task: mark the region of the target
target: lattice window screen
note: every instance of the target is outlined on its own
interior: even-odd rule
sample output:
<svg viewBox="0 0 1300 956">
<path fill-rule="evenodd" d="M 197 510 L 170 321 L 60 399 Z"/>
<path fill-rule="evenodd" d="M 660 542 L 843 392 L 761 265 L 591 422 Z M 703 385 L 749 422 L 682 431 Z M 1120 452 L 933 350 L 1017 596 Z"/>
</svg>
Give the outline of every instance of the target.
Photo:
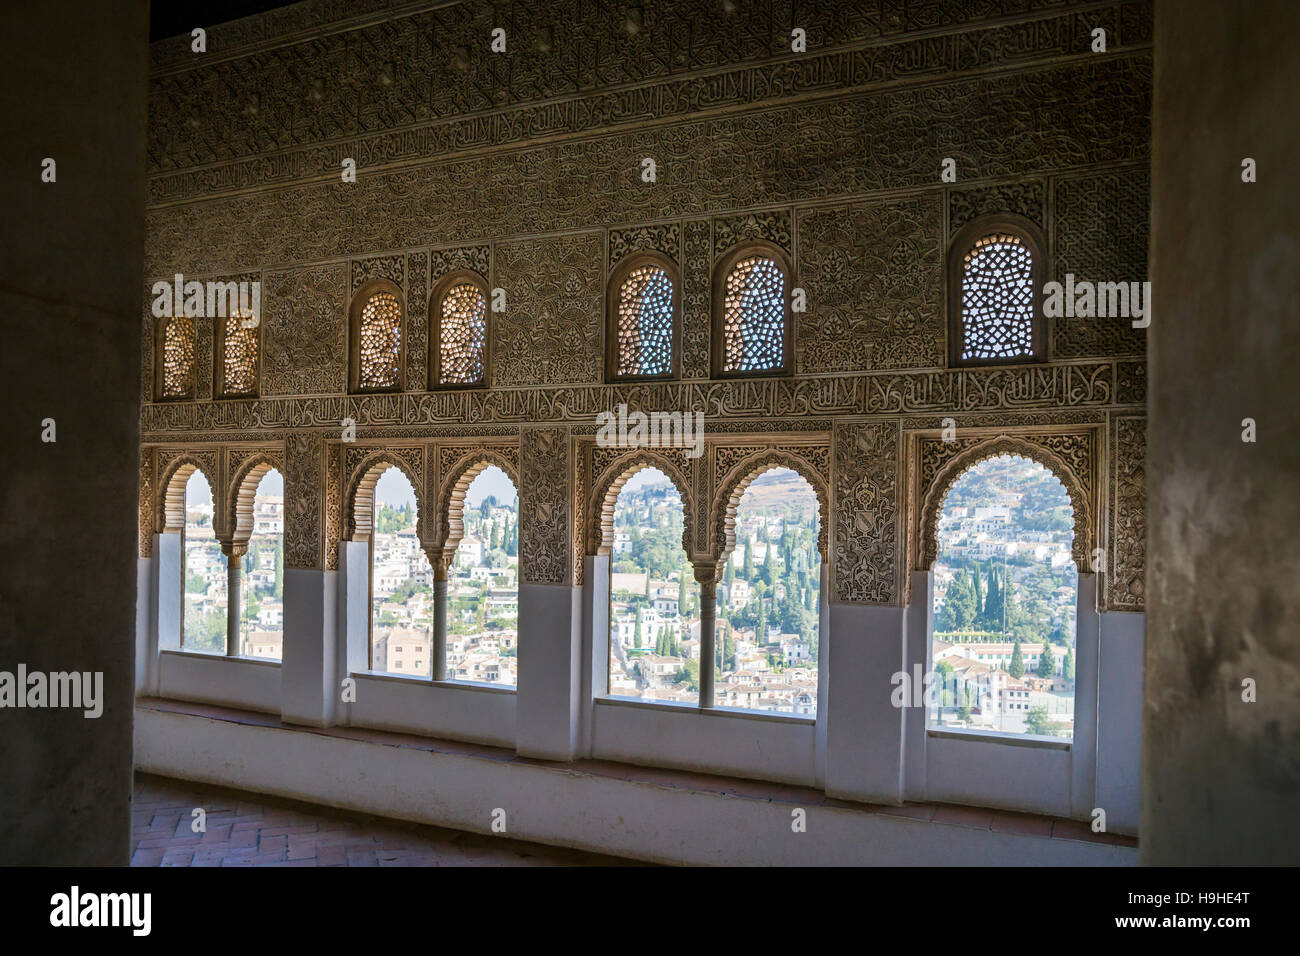
<svg viewBox="0 0 1300 956">
<path fill-rule="evenodd" d="M 389 388 L 399 385 L 400 367 L 401 312 L 397 297 L 390 292 L 377 292 L 369 298 L 361 313 L 358 332 L 359 338 L 358 363 L 358 385 L 364 389 Z"/>
<path fill-rule="evenodd" d="M 724 371 L 754 371 L 782 368 L 785 363 L 785 277 L 781 268 L 773 259 L 762 256 L 751 256 L 740 259 L 726 277 L 722 338 Z"/>
<path fill-rule="evenodd" d="M 177 316 L 169 319 L 164 330 L 162 357 L 161 397 L 192 397 L 194 393 L 196 346 L 196 326 L 193 318 Z"/>
<path fill-rule="evenodd" d="M 222 369 L 222 393 L 227 394 L 247 394 L 256 391 L 257 343 L 257 327 L 245 327 L 243 316 L 231 316 L 224 319 Z"/>
<path fill-rule="evenodd" d="M 663 268 L 651 264 L 634 268 L 620 286 L 617 321 L 617 376 L 662 375 L 671 371 L 673 331 L 673 287 L 671 278 Z"/>
<path fill-rule="evenodd" d="M 487 305 L 483 290 L 471 283 L 457 283 L 447 290 L 440 303 L 439 384 L 448 385 L 479 383 L 484 378 L 487 319 Z"/>
<path fill-rule="evenodd" d="M 1031 252 L 1017 235 L 998 233 L 979 238 L 965 256 L 963 266 L 961 310 L 963 359 L 1009 358 L 1032 355 L 1034 351 L 1033 332 L 1033 264 Z"/>
</svg>

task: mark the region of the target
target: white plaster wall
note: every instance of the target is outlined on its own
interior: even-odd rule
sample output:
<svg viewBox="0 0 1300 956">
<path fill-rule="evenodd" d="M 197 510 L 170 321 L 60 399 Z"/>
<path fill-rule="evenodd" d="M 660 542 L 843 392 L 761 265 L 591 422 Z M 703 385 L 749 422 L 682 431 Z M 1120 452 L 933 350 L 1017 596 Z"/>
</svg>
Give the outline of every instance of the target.
<svg viewBox="0 0 1300 956">
<path fill-rule="evenodd" d="M 1097 576 L 1092 573 L 1079 573 L 1076 618 L 1075 691 L 1075 724 L 1071 752 L 1071 815 L 1079 819 L 1090 819 L 1091 811 L 1095 806 L 1097 742 L 1099 636 L 1100 622 L 1097 607 Z"/>
<path fill-rule="evenodd" d="M 815 758 L 816 726 L 814 720 L 770 718 L 664 704 L 643 704 L 604 700 L 596 702 L 592 756 L 597 758 L 811 786 L 816 785 Z"/>
<path fill-rule="evenodd" d="M 279 728 L 259 727 L 137 708 L 135 726 L 136 765 L 144 771 L 273 794 L 402 819 L 489 834 L 493 809 L 505 809 L 508 837 L 665 863 L 751 865 L 1128 865 L 1137 862 L 1135 849 L 1021 835 L 831 807 L 807 806 L 807 832 L 792 832 L 792 805 L 617 780 L 548 767 L 429 752 Z"/>
<path fill-rule="evenodd" d="M 155 583 L 154 578 L 154 558 L 137 558 L 136 599 L 135 684 L 136 696 L 150 696 L 156 694 L 156 675 L 157 665 L 156 638 L 157 630 L 154 618 L 156 609 L 153 597 Z"/>
<path fill-rule="evenodd" d="M 260 661 L 247 658 L 228 658 L 223 655 L 164 650 L 160 656 L 160 696 L 169 698 L 218 704 L 278 715 L 281 711 L 281 665 L 271 661 Z"/>
<path fill-rule="evenodd" d="M 903 710 L 893 707 L 891 677 L 904 666 L 905 609 L 900 607 L 831 604 L 829 611 L 830 660 L 826 705 L 827 729 L 826 792 L 832 796 L 879 803 L 899 803 L 902 799 L 902 774 Z"/>
<path fill-rule="evenodd" d="M 337 625 L 336 620 L 337 598 L 335 590 L 336 572 L 304 569 L 286 568 L 284 574 L 284 616 L 281 709 L 282 719 L 289 722 L 325 727 L 334 721 L 336 705 L 341 696 L 336 664 Z"/>
<path fill-rule="evenodd" d="M 1070 783 L 1071 755 L 1068 749 L 1052 749 L 1013 739 L 979 740 L 940 733 L 927 734 L 927 799 L 935 801 L 984 806 L 1065 817 L 1070 815 L 1071 803 Z"/>
<path fill-rule="evenodd" d="M 406 677 L 361 674 L 352 674 L 356 682 L 356 701 L 348 705 L 350 725 L 481 743 L 514 749 L 515 743 L 516 696 L 514 690 Z"/>
<path fill-rule="evenodd" d="M 570 760 L 576 755 L 579 701 L 581 686 L 582 617 L 582 588 L 521 583 L 519 587 L 519 608 L 520 634 L 518 656 L 517 751 L 522 755 L 546 759 Z"/>
<path fill-rule="evenodd" d="M 1100 617 L 1098 740 L 1096 759 L 1096 806 L 1106 810 L 1108 830 L 1131 835 L 1137 835 L 1140 815 L 1141 750 L 1145 636 L 1145 615 L 1138 613 L 1102 613 Z"/>
</svg>

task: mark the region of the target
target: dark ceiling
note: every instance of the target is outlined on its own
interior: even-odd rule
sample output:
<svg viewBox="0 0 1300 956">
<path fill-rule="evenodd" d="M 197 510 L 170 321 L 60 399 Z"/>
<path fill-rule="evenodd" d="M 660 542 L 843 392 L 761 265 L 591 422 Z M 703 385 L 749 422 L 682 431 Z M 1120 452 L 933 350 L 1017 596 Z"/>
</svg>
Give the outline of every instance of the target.
<svg viewBox="0 0 1300 956">
<path fill-rule="evenodd" d="M 181 34 L 188 34 L 196 27 L 208 27 L 275 8 L 289 5 L 297 0 L 209 0 L 202 2 L 195 0 L 153 0 L 150 9 L 150 42 Z"/>
</svg>

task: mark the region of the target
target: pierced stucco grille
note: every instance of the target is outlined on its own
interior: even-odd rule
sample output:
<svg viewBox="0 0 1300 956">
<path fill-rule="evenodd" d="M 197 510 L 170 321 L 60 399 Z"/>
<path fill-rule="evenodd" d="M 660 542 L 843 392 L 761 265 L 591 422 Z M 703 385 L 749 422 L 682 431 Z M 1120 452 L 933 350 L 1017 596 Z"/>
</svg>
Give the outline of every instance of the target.
<svg viewBox="0 0 1300 956">
<path fill-rule="evenodd" d="M 399 384 L 399 357 L 401 330 L 400 305 L 395 295 L 387 292 L 379 292 L 370 297 L 361 313 L 359 325 L 358 383 L 361 388 L 390 388 Z"/>
<path fill-rule="evenodd" d="M 726 278 L 723 330 L 724 371 L 749 371 L 781 368 L 784 364 L 784 299 L 784 273 L 775 261 L 764 256 L 750 256 L 737 262 Z"/>
<path fill-rule="evenodd" d="M 196 331 L 194 319 L 186 317 L 174 317 L 169 319 L 164 331 L 162 362 L 162 397 L 189 397 L 193 395 L 196 345 Z"/>
<path fill-rule="evenodd" d="M 978 239 L 965 257 L 962 284 L 963 359 L 971 359 L 1015 357 L 1033 355 L 1033 263 L 1030 251 L 1016 235 L 994 234 Z"/>
<path fill-rule="evenodd" d="M 671 370 L 673 325 L 672 305 L 673 295 L 672 281 L 665 270 L 657 266 L 647 265 L 633 269 L 620 286 L 618 310 L 618 327 L 617 374 L 621 376 L 652 375 L 666 374 Z"/>
<path fill-rule="evenodd" d="M 483 381 L 486 332 L 486 300 L 481 289 L 470 283 L 459 283 L 451 287 L 442 299 L 441 308 L 439 355 L 439 384 L 471 384 Z"/>
<path fill-rule="evenodd" d="M 244 327 L 241 315 L 224 318 L 223 345 L 223 393 L 228 394 L 247 394 L 256 390 L 257 337 L 256 327 Z"/>
</svg>

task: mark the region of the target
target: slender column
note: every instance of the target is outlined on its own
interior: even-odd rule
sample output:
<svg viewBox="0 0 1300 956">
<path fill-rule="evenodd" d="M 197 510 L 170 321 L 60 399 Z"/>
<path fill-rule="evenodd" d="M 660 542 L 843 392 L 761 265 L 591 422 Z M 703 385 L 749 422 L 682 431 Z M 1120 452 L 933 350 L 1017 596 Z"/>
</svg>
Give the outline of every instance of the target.
<svg viewBox="0 0 1300 956">
<path fill-rule="evenodd" d="M 694 567 L 697 581 L 700 585 L 700 688 L 699 705 L 705 709 L 714 706 L 716 607 L 716 566 L 699 564 Z"/>
<path fill-rule="evenodd" d="M 226 655 L 232 657 L 240 656 L 239 637 L 240 619 L 242 615 L 241 586 L 241 567 L 246 548 L 238 545 L 223 545 L 222 548 L 227 557 L 228 589 L 227 616 L 227 636 Z"/>
<path fill-rule="evenodd" d="M 434 566 L 435 577 L 434 582 L 434 615 L 432 661 L 432 678 L 436 681 L 447 680 L 446 648 L 447 644 L 447 570 L 441 559 Z"/>
</svg>

